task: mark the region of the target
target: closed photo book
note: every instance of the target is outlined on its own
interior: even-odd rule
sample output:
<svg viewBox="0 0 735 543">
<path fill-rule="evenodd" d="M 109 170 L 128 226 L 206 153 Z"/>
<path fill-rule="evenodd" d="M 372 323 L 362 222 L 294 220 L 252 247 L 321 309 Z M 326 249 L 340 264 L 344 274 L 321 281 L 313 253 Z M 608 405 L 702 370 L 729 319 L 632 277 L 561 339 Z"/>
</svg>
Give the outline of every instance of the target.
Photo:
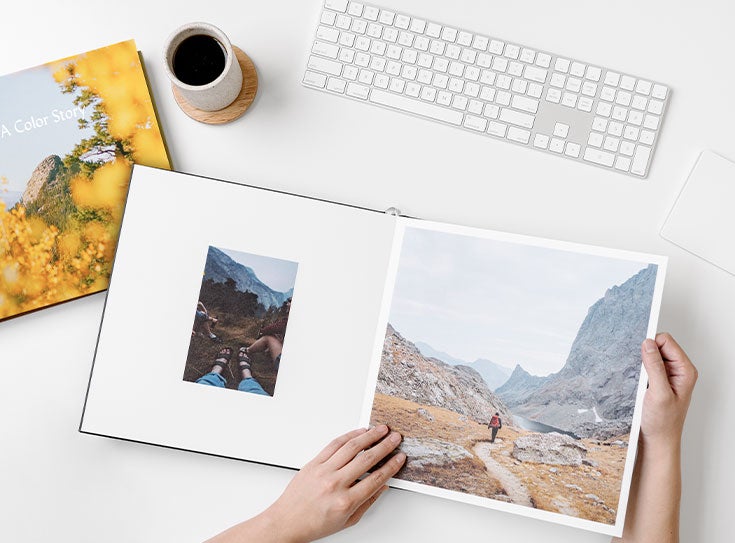
<svg viewBox="0 0 735 543">
<path fill-rule="evenodd" d="M 108 285 L 132 163 L 169 169 L 169 160 L 135 41 L 129 40 L 0 77 L 0 320 L 104 290 Z"/>
<path fill-rule="evenodd" d="M 622 534 L 647 380 L 641 364 L 640 343 L 655 334 L 666 268 L 664 257 L 427 221 L 255 187 L 135 165 L 133 172 L 80 428 L 80 432 L 298 469 L 334 437 L 356 427 L 385 423 L 402 434 L 407 463 L 389 484 L 396 487 L 611 535 Z"/>
</svg>

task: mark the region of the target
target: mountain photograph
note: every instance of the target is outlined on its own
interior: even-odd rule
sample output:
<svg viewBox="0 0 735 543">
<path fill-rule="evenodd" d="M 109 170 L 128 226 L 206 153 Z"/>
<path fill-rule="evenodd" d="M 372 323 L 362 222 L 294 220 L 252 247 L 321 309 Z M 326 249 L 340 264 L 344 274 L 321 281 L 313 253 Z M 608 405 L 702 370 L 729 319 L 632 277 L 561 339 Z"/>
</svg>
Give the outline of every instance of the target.
<svg viewBox="0 0 735 543">
<path fill-rule="evenodd" d="M 404 435 L 401 448 L 409 457 L 397 479 L 608 524 L 615 524 L 640 378 L 640 345 L 647 333 L 658 269 L 655 264 L 456 235 L 427 229 L 405 229 L 371 413 L 371 424 L 385 423 Z"/>
<path fill-rule="evenodd" d="M 274 395 L 281 358 L 280 354 L 285 340 L 289 313 L 298 267 L 297 263 L 271 257 L 210 246 L 207 252 L 197 307 L 192 309 L 193 320 L 191 338 L 183 376 L 185 381 L 228 389 Z M 230 349 L 227 363 L 222 361 L 222 348 Z M 239 353 L 243 348 L 245 356 Z"/>
</svg>

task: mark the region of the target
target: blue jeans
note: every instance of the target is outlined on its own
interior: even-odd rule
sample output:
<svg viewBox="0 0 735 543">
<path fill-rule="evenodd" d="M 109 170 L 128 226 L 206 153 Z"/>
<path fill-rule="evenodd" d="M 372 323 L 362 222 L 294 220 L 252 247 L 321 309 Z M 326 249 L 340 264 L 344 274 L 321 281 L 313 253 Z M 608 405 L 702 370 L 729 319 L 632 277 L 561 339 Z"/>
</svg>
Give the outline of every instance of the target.
<svg viewBox="0 0 735 543">
<path fill-rule="evenodd" d="M 269 396 L 269 395 L 254 378 L 245 378 L 239 383 L 238 388 L 240 391 Z M 210 372 L 197 380 L 196 383 L 223 388 L 226 386 L 226 380 L 220 373 Z"/>
</svg>

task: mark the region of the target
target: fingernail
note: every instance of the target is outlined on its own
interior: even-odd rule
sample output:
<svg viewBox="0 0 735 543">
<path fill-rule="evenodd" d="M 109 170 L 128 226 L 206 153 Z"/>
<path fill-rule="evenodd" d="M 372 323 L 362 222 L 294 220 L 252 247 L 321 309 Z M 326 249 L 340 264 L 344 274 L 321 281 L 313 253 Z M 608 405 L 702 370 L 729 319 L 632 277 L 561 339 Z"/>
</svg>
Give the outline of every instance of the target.
<svg viewBox="0 0 735 543">
<path fill-rule="evenodd" d="M 384 425 L 380 425 L 375 429 L 379 432 L 377 433 L 383 434 L 387 432 L 388 430 L 388 429 L 387 425 L 382 424 Z"/>
<path fill-rule="evenodd" d="M 401 440 L 401 435 L 397 432 L 392 432 L 389 437 L 389 440 L 393 443 L 398 444 Z"/>
<path fill-rule="evenodd" d="M 647 353 L 651 353 L 656 351 L 657 350 L 657 346 L 654 340 L 650 339 L 646 339 L 644 342 L 644 348 Z"/>
<path fill-rule="evenodd" d="M 404 452 L 400 452 L 394 456 L 394 461 L 398 464 L 402 464 L 406 460 L 406 456 Z"/>
</svg>

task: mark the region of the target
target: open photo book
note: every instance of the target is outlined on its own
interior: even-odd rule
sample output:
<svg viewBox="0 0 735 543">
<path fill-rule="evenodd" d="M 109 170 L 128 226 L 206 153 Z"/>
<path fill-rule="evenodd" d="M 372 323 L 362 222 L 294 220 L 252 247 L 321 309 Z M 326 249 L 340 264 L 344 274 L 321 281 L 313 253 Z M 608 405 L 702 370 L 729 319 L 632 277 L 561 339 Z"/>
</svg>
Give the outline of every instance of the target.
<svg viewBox="0 0 735 543">
<path fill-rule="evenodd" d="M 666 267 L 664 257 L 426 221 L 254 187 L 135 165 L 133 172 L 80 429 L 89 433 L 297 469 L 310 460 L 331 438 L 357 427 L 385 423 L 402 434 L 407 463 L 390 484 L 401 488 L 612 535 L 621 534 L 636 450 L 646 378 L 641 362 L 640 343 L 655 334 Z"/>
</svg>

